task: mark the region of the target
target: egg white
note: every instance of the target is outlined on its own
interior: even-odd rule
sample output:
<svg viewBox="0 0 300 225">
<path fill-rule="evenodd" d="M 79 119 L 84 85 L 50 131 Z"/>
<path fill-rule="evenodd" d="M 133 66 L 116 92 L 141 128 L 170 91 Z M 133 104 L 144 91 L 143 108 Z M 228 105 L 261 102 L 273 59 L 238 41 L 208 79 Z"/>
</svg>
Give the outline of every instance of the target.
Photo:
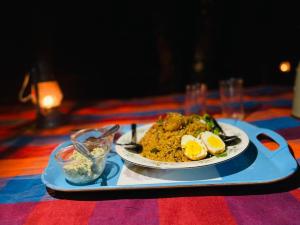
<svg viewBox="0 0 300 225">
<path fill-rule="evenodd" d="M 226 146 L 222 139 L 217 135 L 211 132 L 207 131 L 200 133 L 200 135 L 201 139 L 207 148 L 208 152 L 213 155 L 216 155 L 224 152 L 226 147 Z M 217 146 L 213 145 L 210 141 L 211 137 L 212 138 L 216 139 L 219 145 Z"/>
<path fill-rule="evenodd" d="M 205 158 L 207 155 L 207 149 L 200 139 L 196 138 L 191 135 L 183 135 L 181 139 L 181 146 L 183 150 L 184 155 L 188 158 L 192 160 L 199 160 Z M 196 150 L 195 148 L 199 148 L 200 151 L 199 151 L 195 153 L 194 151 Z M 190 149 L 193 148 L 194 147 L 194 149 Z"/>
</svg>

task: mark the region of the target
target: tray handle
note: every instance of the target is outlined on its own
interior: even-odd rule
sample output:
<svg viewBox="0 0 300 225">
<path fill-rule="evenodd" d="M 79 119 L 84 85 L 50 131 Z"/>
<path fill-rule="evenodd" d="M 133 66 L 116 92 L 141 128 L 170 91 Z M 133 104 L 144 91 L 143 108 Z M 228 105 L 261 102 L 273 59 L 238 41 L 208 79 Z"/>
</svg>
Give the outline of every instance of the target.
<svg viewBox="0 0 300 225">
<path fill-rule="evenodd" d="M 281 151 L 279 150 L 284 150 L 288 149 L 288 145 L 286 141 L 282 136 L 275 132 L 269 129 L 261 128 L 256 132 L 254 134 L 254 138 L 253 136 L 252 140 L 256 146 L 260 149 L 269 157 L 273 156 L 275 153 Z M 271 151 L 260 142 L 257 137 L 261 134 L 263 134 L 269 137 L 279 145 L 277 149 L 272 151 Z"/>
</svg>

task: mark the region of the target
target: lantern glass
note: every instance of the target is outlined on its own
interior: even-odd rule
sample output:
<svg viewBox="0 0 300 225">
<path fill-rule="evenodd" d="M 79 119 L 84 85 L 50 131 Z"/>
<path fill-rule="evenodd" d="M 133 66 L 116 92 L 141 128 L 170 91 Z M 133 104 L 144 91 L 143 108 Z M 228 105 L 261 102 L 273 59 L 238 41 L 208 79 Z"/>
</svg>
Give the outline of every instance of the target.
<svg viewBox="0 0 300 225">
<path fill-rule="evenodd" d="M 63 97 L 62 91 L 61 90 L 57 81 L 46 81 L 42 82 L 38 82 L 37 85 L 38 87 L 39 105 L 41 109 L 49 109 L 57 107 L 59 107 L 62 101 Z M 36 98 L 35 89 L 32 87 L 32 101 L 35 105 L 37 101 Z"/>
</svg>

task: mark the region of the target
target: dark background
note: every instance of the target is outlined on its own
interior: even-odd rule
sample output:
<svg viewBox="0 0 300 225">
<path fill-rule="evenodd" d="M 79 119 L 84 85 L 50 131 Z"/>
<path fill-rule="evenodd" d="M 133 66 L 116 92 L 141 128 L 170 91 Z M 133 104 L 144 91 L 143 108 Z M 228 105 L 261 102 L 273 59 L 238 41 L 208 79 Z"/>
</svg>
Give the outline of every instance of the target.
<svg viewBox="0 0 300 225">
<path fill-rule="evenodd" d="M 35 62 L 42 61 L 47 63 L 51 69 L 49 73 L 53 73 L 63 89 L 65 99 L 89 100 L 111 98 L 126 98 L 183 92 L 186 84 L 197 81 L 207 83 L 210 89 L 218 89 L 218 80 L 234 76 L 244 78 L 246 86 L 269 84 L 292 85 L 295 77 L 295 68 L 300 58 L 300 31 L 299 4 L 295 1 L 261 1 L 257 0 L 237 1 L 191 0 L 180 3 L 161 1 L 142 4 L 130 1 L 100 3 L 96 6 L 87 4 L 69 5 L 21 6 L 1 7 L 0 20 L 1 29 L 0 38 L 1 81 L 0 98 L 1 103 L 11 103 L 18 102 L 17 97 L 25 72 L 29 70 Z M 289 60 L 292 65 L 291 73 L 281 74 L 278 68 L 280 61 Z"/>
</svg>

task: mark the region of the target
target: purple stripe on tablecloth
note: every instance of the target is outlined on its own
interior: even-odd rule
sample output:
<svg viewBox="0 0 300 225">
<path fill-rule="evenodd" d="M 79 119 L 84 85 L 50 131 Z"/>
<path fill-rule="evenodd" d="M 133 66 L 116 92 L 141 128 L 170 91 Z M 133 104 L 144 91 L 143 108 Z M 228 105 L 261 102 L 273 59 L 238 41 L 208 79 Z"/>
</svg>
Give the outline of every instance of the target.
<svg viewBox="0 0 300 225">
<path fill-rule="evenodd" d="M 37 203 L 29 202 L 28 203 L 8 204 L 0 204 L 0 220 L 1 225 L 20 225 L 24 224 L 27 218 L 27 217 L 33 208 Z"/>
<path fill-rule="evenodd" d="M 159 223 L 158 205 L 157 200 L 147 199 L 137 199 L 135 200 L 114 200 L 98 202 L 90 218 L 89 223 L 91 225 L 96 225 L 100 224 L 111 225 L 119 224 L 124 225 L 146 225 L 144 224 L 151 225 L 158 225 Z"/>
<path fill-rule="evenodd" d="M 279 130 L 276 131 L 286 139 L 289 140 L 295 139 L 299 139 L 300 137 L 300 126 L 291 128 L 286 128 Z"/>
<path fill-rule="evenodd" d="M 248 225 L 260 225 L 258 224 L 266 225 L 270 224 L 275 225 L 286 225 L 300 224 L 300 205 L 298 200 L 288 193 L 278 193 L 274 194 L 263 195 L 243 196 L 236 196 L 226 197 L 228 204 L 232 214 L 235 218 L 238 224 Z"/>
</svg>

